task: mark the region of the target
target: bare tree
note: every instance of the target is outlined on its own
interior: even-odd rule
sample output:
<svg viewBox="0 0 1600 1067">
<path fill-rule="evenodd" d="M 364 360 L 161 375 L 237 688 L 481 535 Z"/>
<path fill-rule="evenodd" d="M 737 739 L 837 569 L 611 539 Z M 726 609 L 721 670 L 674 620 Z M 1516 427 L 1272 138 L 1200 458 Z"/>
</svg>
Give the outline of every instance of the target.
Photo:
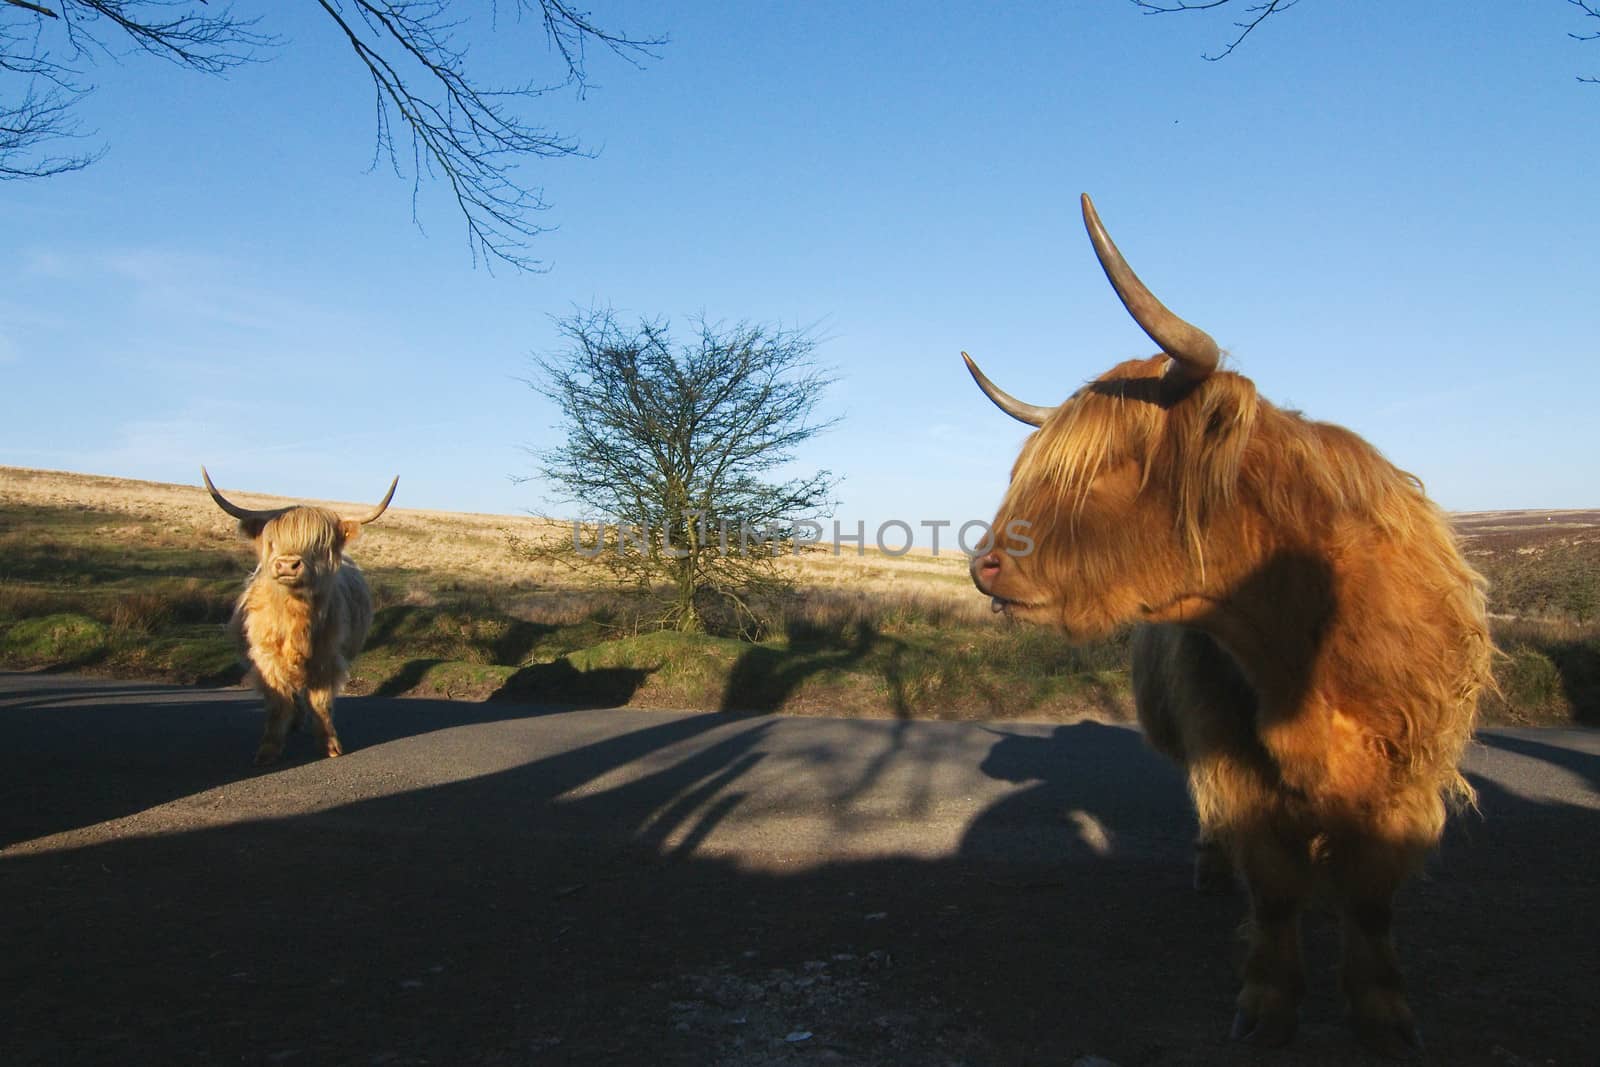
<svg viewBox="0 0 1600 1067">
<path fill-rule="evenodd" d="M 1242 8 L 1244 17 L 1232 25 L 1238 32 L 1221 51 L 1214 54 L 1203 54 L 1203 58 L 1212 61 L 1220 60 L 1230 54 L 1255 30 L 1268 18 L 1296 6 L 1301 0 L 1257 0 L 1253 4 L 1247 1 Z M 1150 14 L 1168 14 L 1180 12 L 1208 11 L 1228 6 L 1234 0 L 1129 0 L 1134 6 Z M 1565 0 L 1589 17 L 1600 18 L 1600 4 L 1593 0 Z M 1569 33 L 1569 37 L 1581 41 L 1600 39 L 1600 31 L 1586 34 Z M 1592 83 L 1600 82 L 1600 77 L 1578 76 L 1580 81 Z"/>
<path fill-rule="evenodd" d="M 792 461 L 795 448 L 834 423 L 814 419 L 814 409 L 832 378 L 809 361 L 816 342 L 806 333 L 741 323 L 725 328 L 700 320 L 692 342 L 674 346 L 667 323 L 652 320 L 624 329 L 609 310 L 575 314 L 559 323 L 567 344 L 557 355 L 535 358 L 537 377 L 528 383 L 558 405 L 564 419 L 566 440 L 559 448 L 534 452 L 540 476 L 581 509 L 590 527 L 575 525 L 572 539 L 525 549 L 543 558 L 590 559 L 616 581 L 641 591 L 660 608 L 659 623 L 682 631 L 712 628 L 750 632 L 759 620 L 759 602 L 789 587 L 779 558 L 793 551 L 801 525 L 829 512 L 836 478 L 827 470 L 782 481 L 768 481 L 773 471 Z"/>
<path fill-rule="evenodd" d="M 597 46 L 637 66 L 665 39 L 635 37 L 605 29 L 565 0 L 499 0 L 475 24 L 460 12 L 465 0 L 317 0 L 317 5 L 371 78 L 375 94 L 378 157 L 413 183 L 413 220 L 423 179 L 441 180 L 451 191 L 464 221 L 472 257 L 538 269 L 529 243 L 545 229 L 534 220 L 547 206 L 541 191 L 517 173 L 524 160 L 584 154 L 576 141 L 532 123 L 521 110 L 530 101 L 562 87 L 587 90 L 587 53 Z M 70 111 L 74 102 L 90 89 L 84 73 L 99 57 L 139 51 L 196 71 L 219 74 L 267 55 L 283 42 L 262 29 L 262 19 L 240 17 L 228 6 L 211 7 L 202 0 L 0 0 L 0 84 L 20 86 L 0 98 L 0 179 L 48 177 L 83 168 L 97 159 L 97 151 L 59 152 L 57 143 L 83 139 Z M 553 84 L 530 80 L 514 86 L 484 86 L 469 74 L 467 60 L 469 30 L 479 27 L 496 36 L 537 26 L 562 67 Z"/>
</svg>

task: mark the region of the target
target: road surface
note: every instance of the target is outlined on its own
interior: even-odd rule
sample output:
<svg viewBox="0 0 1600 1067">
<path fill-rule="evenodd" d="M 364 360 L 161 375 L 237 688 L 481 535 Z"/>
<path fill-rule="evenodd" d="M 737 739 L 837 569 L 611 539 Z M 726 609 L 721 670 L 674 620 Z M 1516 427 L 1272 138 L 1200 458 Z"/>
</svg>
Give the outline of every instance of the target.
<svg viewBox="0 0 1600 1067">
<path fill-rule="evenodd" d="M 1259 1055 L 1227 1044 L 1241 899 L 1196 895 L 1187 886 L 1192 821 L 1179 777 L 1124 726 L 993 725 L 651 712 L 350 698 L 338 710 L 346 757 L 320 759 L 309 736 L 293 737 L 285 763 L 262 771 L 249 764 L 262 716 L 251 694 L 39 674 L 0 674 L 0 954 L 0 1063 L 510 1064 L 1063 1063 L 1094 1055 L 1118 1064 L 1258 1063 Z M 1600 1041 L 1600 733 L 1581 730 L 1485 730 L 1467 760 L 1483 813 L 1456 821 L 1427 878 L 1404 893 L 1398 935 L 1431 1060 L 1453 1064 L 1593 1064 Z M 1297 1044 L 1274 1063 L 1337 1064 L 1360 1058 L 1339 1019 L 1333 921 L 1317 914 L 1306 923 L 1312 983 Z"/>
</svg>

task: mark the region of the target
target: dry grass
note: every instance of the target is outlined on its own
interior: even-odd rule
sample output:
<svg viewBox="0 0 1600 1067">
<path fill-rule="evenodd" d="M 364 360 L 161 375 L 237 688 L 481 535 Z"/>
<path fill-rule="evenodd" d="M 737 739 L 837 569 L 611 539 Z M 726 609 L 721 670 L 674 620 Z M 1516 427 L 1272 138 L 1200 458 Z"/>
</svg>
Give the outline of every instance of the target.
<svg viewBox="0 0 1600 1067">
<path fill-rule="evenodd" d="M 111 540 L 135 534 L 146 540 L 188 546 L 234 547 L 240 561 L 249 557 L 233 521 L 218 509 L 203 488 L 79 474 L 0 467 L 0 506 L 19 505 L 75 511 L 103 517 L 96 533 Z M 566 530 L 556 524 L 532 518 L 449 513 L 392 507 L 379 522 L 365 528 L 352 551 L 365 568 L 382 571 L 444 573 L 464 579 L 503 583 L 510 574 L 515 583 L 530 585 L 559 576 L 555 567 L 544 573 L 535 571 L 508 546 L 508 534 L 538 540 Z M 318 503 L 345 514 L 370 510 L 372 502 L 335 502 L 284 498 L 218 487 L 242 506 L 271 508 L 296 503 Z"/>
<path fill-rule="evenodd" d="M 443 512 L 394 506 L 376 523 L 365 528 L 350 552 L 367 571 L 426 576 L 442 574 L 465 583 L 477 580 L 505 595 L 552 586 L 586 588 L 603 586 L 600 575 L 530 560 L 514 546 L 517 540 L 536 542 L 571 537 L 571 525 L 530 517 Z M 237 545 L 240 560 L 249 559 L 232 521 L 217 508 L 202 487 L 0 466 L 0 504 L 75 511 L 105 517 L 94 532 L 108 540 L 138 535 L 142 540 L 188 547 L 198 543 L 218 547 Z M 808 551 L 788 566 L 806 588 L 851 590 L 871 594 L 907 592 L 950 601 L 974 600 L 966 574 L 966 559 L 958 552 L 944 551 L 936 558 L 920 548 L 895 558 L 870 547 L 860 556 L 847 544 L 838 555 L 822 550 Z M 285 498 L 218 486 L 232 500 L 246 507 L 275 507 L 296 503 L 318 504 L 345 514 L 370 509 L 371 502 L 343 502 Z"/>
</svg>

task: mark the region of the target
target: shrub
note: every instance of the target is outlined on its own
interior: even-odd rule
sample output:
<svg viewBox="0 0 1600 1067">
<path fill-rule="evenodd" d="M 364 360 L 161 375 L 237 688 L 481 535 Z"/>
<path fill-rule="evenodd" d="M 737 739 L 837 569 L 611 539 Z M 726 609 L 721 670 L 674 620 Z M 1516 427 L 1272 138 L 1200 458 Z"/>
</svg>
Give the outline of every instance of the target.
<svg viewBox="0 0 1600 1067">
<path fill-rule="evenodd" d="M 45 665 L 69 667 L 87 665 L 103 658 L 108 651 L 107 627 L 96 620 L 76 613 L 59 613 L 20 621 L 8 627 L 0 637 L 0 650 L 9 662 L 25 665 Z"/>
</svg>

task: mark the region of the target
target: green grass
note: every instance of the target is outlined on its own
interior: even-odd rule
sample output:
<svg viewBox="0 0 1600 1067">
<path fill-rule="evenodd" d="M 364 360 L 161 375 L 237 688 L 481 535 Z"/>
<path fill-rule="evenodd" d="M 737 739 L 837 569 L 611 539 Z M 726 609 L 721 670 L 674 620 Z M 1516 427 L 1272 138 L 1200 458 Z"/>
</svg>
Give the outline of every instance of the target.
<svg viewBox="0 0 1600 1067">
<path fill-rule="evenodd" d="M 94 619 L 73 612 L 60 612 L 21 620 L 7 627 L 3 634 L 3 648 L 9 658 L 24 666 L 41 665 L 79 666 L 92 664 L 106 656 L 110 636 L 108 627 Z"/>
<path fill-rule="evenodd" d="M 925 627 L 886 632 L 865 626 L 850 634 L 786 633 L 758 643 L 711 635 L 659 631 L 607 636 L 607 625 L 594 620 L 544 627 L 527 654 L 510 663 L 486 653 L 498 643 L 481 635 L 514 632 L 528 623 L 478 618 L 464 625 L 460 613 L 411 611 L 407 615 L 408 640 L 398 629 L 372 644 L 357 664 L 352 691 L 393 694 L 401 692 L 462 698 L 504 698 L 557 703 L 717 710 L 970 719 L 1128 717 L 1126 674 L 1109 651 L 1096 664 L 1043 631 L 1018 628 L 957 634 Z M 1039 648 L 1037 657 L 1018 651 L 1018 646 Z"/>
<path fill-rule="evenodd" d="M 377 610 L 372 634 L 351 678 L 351 692 L 667 708 L 971 719 L 1130 718 L 1126 637 L 1074 648 L 1046 629 L 1003 624 L 931 590 L 873 594 L 820 589 L 773 607 L 767 638 L 755 644 L 724 637 L 651 630 L 641 605 L 620 594 L 519 582 L 500 585 L 426 572 L 368 569 Z M 8 506 L 0 516 L 0 668 L 90 671 L 122 676 L 219 683 L 237 680 L 243 672 L 222 627 L 251 564 L 246 546 L 158 520 L 75 509 Z M 1600 625 L 1575 611 L 1569 616 L 1495 623 L 1499 693 L 1485 697 L 1485 722 L 1600 722 Z M 1559 580 L 1578 566 L 1565 553 L 1552 556 L 1554 578 L 1523 553 L 1500 558 L 1508 595 L 1553 612 L 1562 600 Z"/>
<path fill-rule="evenodd" d="M 1482 706 L 1484 720 L 1491 722 L 1532 724 L 1575 723 L 1600 727 L 1600 623 L 1548 620 L 1496 620 L 1492 631 L 1501 656 L 1494 671 L 1501 693 L 1485 695 Z"/>
<path fill-rule="evenodd" d="M 20 618 L 0 618 L 0 665 L 10 669 L 83 670 L 130 677 L 152 677 L 184 682 L 224 683 L 237 680 L 242 674 L 233 646 L 223 635 L 220 625 L 171 624 L 157 631 L 113 625 L 79 612 L 67 611 Z"/>
<path fill-rule="evenodd" d="M 195 530 L 83 509 L 8 506 L 0 515 L 0 664 L 6 667 L 91 670 L 125 676 L 156 677 L 186 682 L 232 680 L 242 673 L 220 624 L 227 619 L 240 584 L 240 559 L 231 545 L 209 545 Z"/>
</svg>

